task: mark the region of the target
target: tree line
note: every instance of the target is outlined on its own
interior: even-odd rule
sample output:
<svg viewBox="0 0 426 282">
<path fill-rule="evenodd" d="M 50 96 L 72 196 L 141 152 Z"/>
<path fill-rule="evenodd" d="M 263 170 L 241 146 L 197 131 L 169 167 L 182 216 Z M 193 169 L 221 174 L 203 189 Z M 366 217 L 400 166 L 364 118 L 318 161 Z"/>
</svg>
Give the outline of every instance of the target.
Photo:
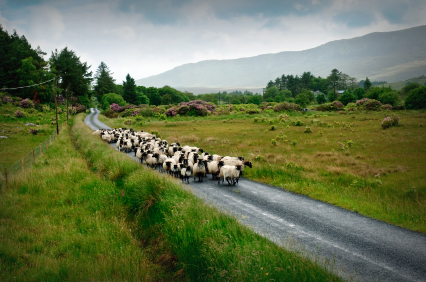
<svg viewBox="0 0 426 282">
<path fill-rule="evenodd" d="M 134 79 L 128 74 L 122 84 L 117 84 L 105 62 L 101 62 L 94 75 L 90 70 L 91 66 L 81 61 L 74 51 L 66 47 L 59 51 L 55 50 L 47 61 L 42 57 L 47 54 L 38 47 L 34 49 L 24 36 L 19 36 L 15 30 L 11 35 L 0 26 L 0 60 L 2 64 L 0 68 L 0 85 L 4 88 L 15 88 L 42 83 L 55 78 L 56 85 L 52 83 L 39 85 L 28 88 L 7 90 L 24 99 L 29 98 L 36 102 L 43 103 L 52 102 L 53 85 L 58 93 L 70 97 L 77 97 L 78 103 L 91 107 L 91 99 L 95 96 L 106 110 L 113 102 L 122 105 L 128 103 L 136 105 L 144 104 L 155 105 L 170 105 L 197 99 L 218 104 L 244 104 L 248 103 L 257 104 L 264 102 L 293 102 L 305 107 L 310 104 L 316 103 L 320 104 L 337 100 L 346 105 L 359 99 L 366 98 L 376 99 L 383 103 L 394 105 L 399 104 L 410 91 L 420 87 L 419 85 L 408 85 L 398 92 L 388 87 L 374 87 L 386 81 L 372 82 L 367 78 L 359 82 L 354 78 L 334 68 L 326 78 L 314 76 L 311 72 L 305 72 L 301 75 L 284 75 L 268 82 L 262 94 L 245 91 L 221 92 L 196 95 L 188 92 L 182 92 L 167 85 L 160 88 L 153 87 L 137 86 Z M 343 94 L 337 91 L 344 90 Z"/>
</svg>

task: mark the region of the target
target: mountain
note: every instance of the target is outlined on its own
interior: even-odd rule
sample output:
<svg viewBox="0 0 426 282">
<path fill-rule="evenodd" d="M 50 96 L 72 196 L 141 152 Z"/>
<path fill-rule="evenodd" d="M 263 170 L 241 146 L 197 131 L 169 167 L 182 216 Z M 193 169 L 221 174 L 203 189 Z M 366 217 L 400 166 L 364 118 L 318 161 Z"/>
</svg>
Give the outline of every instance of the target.
<svg viewBox="0 0 426 282">
<path fill-rule="evenodd" d="M 304 71 L 309 71 L 316 76 L 326 77 L 334 68 L 360 80 L 368 76 L 371 81 L 380 81 L 384 80 L 389 82 L 400 81 L 426 73 L 426 25 L 397 31 L 372 33 L 356 38 L 333 41 L 311 49 L 300 51 L 287 51 L 274 54 L 265 54 L 251 57 L 227 60 L 209 60 L 181 65 L 163 73 L 149 77 L 137 80 L 136 85 L 161 87 L 167 85 L 183 90 L 187 88 L 210 88 L 215 89 L 220 88 L 235 89 L 258 88 L 264 87 L 268 81 L 285 74 L 301 75 Z"/>
</svg>

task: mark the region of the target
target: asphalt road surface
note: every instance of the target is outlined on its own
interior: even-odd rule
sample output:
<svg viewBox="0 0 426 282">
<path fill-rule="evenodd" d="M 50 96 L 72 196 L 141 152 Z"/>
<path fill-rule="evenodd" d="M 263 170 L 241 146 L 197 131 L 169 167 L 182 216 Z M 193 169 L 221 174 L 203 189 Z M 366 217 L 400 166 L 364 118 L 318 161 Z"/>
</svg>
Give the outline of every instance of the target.
<svg viewBox="0 0 426 282">
<path fill-rule="evenodd" d="M 325 265 L 329 262 L 334 262 L 330 269 L 347 280 L 376 281 L 426 281 L 426 235 L 398 227 L 360 215 L 350 211 L 275 187 L 241 178 L 236 187 L 225 184 L 220 185 L 209 176 L 201 183 L 190 180 L 190 186 L 194 194 L 220 209 L 240 219 L 242 223 L 253 228 L 258 233 L 279 244 L 317 260 Z M 91 113 L 86 117 L 85 123 L 94 130 L 109 127 L 98 120 L 99 110 L 91 109 Z M 137 160 L 133 153 L 128 153 L 130 157 Z M 110 144 L 115 148 L 115 144 Z"/>
</svg>

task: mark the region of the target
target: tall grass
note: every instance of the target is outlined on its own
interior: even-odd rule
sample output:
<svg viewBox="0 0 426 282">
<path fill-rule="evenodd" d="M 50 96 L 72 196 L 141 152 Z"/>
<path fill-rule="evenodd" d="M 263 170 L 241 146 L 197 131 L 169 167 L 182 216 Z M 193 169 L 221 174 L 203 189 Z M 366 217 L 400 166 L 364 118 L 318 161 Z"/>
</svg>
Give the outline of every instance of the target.
<svg viewBox="0 0 426 282">
<path fill-rule="evenodd" d="M 244 177 L 281 187 L 287 190 L 308 195 L 313 198 L 334 204 L 350 210 L 355 210 L 364 215 L 417 231 L 426 232 L 426 182 L 423 161 L 426 157 L 425 137 L 426 113 L 419 111 L 396 111 L 400 118 L 399 125 L 383 131 L 380 124 L 384 117 L 393 114 L 392 112 L 355 112 L 346 114 L 314 112 L 305 114 L 297 113 L 266 114 L 258 115 L 259 119 L 255 122 L 254 117 L 241 114 L 198 118 L 181 117 L 176 119 L 171 117 L 168 121 L 154 121 L 142 124 L 135 123 L 130 126 L 135 129 L 147 131 L 158 130 L 162 138 L 172 142 L 198 146 L 212 154 L 243 156 L 253 162 L 253 169 L 245 168 Z M 106 118 L 100 115 L 100 120 L 113 127 L 124 127 L 124 120 Z M 313 133 L 304 133 L 306 125 L 312 129 Z M 292 126 L 298 120 L 302 122 L 304 126 Z M 284 114 L 290 116 L 283 120 L 279 117 Z M 175 123 L 173 127 L 166 126 L 171 122 Z M 271 139 L 278 141 L 276 145 L 272 144 Z M 272 123 L 277 130 L 270 130 Z M 352 140 L 351 148 L 346 144 Z M 279 134 L 285 138 L 277 138 Z"/>
<path fill-rule="evenodd" d="M 99 176 L 90 171 L 84 158 L 74 149 L 68 134 L 68 129 L 64 128 L 60 135 L 33 167 L 10 184 L 9 189 L 3 188 L 0 199 L 0 281 L 148 281 L 171 280 L 174 275 L 159 263 L 151 262 L 147 249 L 142 249 L 138 238 L 134 236 L 136 228 L 135 224 L 127 219 L 127 211 L 123 204 L 124 200 L 114 182 Z"/>
<path fill-rule="evenodd" d="M 146 244 L 159 245 L 155 243 L 163 240 L 162 250 L 170 250 L 169 254 L 157 258 L 165 263 L 176 264 L 183 268 L 188 278 L 193 281 L 326 281 L 336 281 L 340 279 L 327 271 L 321 266 L 297 254 L 283 249 L 240 224 L 234 219 L 218 211 L 200 200 L 173 178 L 161 175 L 136 163 L 125 155 L 114 150 L 97 137 L 92 135 L 90 130 L 84 124 L 81 118 L 76 120 L 73 132 L 76 144 L 92 165 L 94 170 L 103 174 L 106 179 L 111 179 L 112 175 L 120 175 L 121 179 L 117 183 L 124 194 L 124 199 L 130 212 L 138 221 L 138 231 L 141 238 L 145 238 Z"/>
</svg>

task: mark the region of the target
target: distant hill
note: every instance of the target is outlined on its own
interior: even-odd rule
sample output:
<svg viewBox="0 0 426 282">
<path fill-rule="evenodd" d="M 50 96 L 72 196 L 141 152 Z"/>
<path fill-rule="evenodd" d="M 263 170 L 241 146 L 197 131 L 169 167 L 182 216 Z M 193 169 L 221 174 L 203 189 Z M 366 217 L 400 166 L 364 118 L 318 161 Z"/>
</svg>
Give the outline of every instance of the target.
<svg viewBox="0 0 426 282">
<path fill-rule="evenodd" d="M 419 85 L 426 85 L 426 76 L 424 75 L 422 76 L 413 78 L 402 81 L 392 83 L 388 83 L 384 84 L 384 87 L 390 87 L 395 90 L 400 90 L 405 86 L 411 83 L 415 83 L 414 82 L 421 84 Z"/>
<path fill-rule="evenodd" d="M 426 73 L 426 25 L 403 30 L 388 32 L 377 32 L 354 38 L 332 41 L 318 47 L 302 51 L 287 51 L 274 54 L 265 54 L 252 57 L 227 60 L 209 60 L 181 65 L 163 73 L 136 81 L 137 85 L 161 87 L 165 85 L 181 89 L 186 87 L 201 88 L 233 88 L 237 89 L 256 88 L 264 87 L 268 81 L 284 74 L 300 75 L 305 71 L 310 71 L 316 76 L 326 77 L 332 69 L 336 68 L 341 71 L 360 80 L 367 77 L 371 80 L 394 82 L 400 81 Z"/>
</svg>

